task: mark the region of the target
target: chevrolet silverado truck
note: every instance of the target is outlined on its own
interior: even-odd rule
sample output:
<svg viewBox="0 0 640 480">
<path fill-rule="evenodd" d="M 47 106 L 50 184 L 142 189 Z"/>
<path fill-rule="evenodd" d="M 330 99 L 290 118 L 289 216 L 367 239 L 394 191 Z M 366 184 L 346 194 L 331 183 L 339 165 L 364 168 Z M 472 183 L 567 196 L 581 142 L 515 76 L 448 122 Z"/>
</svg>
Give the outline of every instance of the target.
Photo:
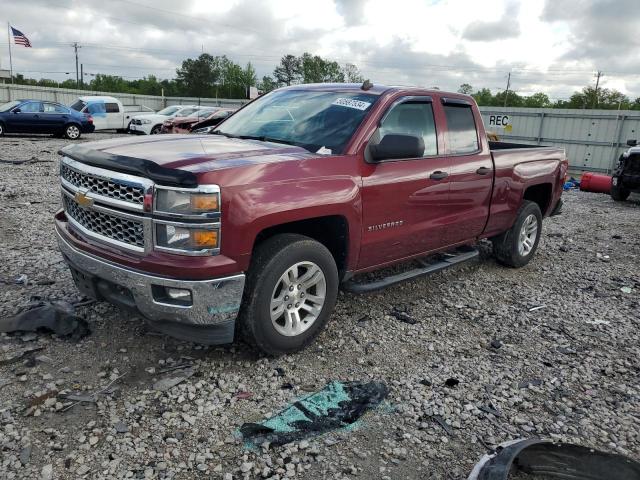
<svg viewBox="0 0 640 480">
<path fill-rule="evenodd" d="M 446 268 L 477 256 L 474 246 L 480 239 L 491 239 L 497 261 L 513 268 L 529 263 L 538 245 L 544 217 L 560 212 L 562 188 L 568 165 L 563 149 L 487 141 L 479 110 L 471 96 L 416 88 L 378 86 L 363 84 L 299 85 L 280 89 L 254 100 L 223 121 L 211 134 L 117 139 L 68 146 L 61 150 L 60 175 L 63 208 L 54 217 L 59 246 L 81 293 L 131 309 L 154 323 L 158 330 L 177 337 L 207 344 L 228 343 L 239 337 L 272 356 L 297 351 L 311 342 L 327 324 L 340 288 L 353 293 L 368 292 Z M 415 268 L 365 281 L 369 272 L 410 260 Z"/>
</svg>

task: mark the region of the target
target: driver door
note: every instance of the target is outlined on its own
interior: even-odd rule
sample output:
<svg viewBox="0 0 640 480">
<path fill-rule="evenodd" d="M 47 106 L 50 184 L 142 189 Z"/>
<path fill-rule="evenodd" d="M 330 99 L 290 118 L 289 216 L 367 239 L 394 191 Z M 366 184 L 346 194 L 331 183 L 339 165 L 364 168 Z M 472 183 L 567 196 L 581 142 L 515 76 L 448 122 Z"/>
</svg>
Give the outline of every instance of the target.
<svg viewBox="0 0 640 480">
<path fill-rule="evenodd" d="M 362 241 L 358 268 L 367 268 L 387 263 L 442 247 L 445 241 L 445 225 L 449 186 L 450 158 L 442 155 L 443 145 L 437 133 L 432 97 L 405 97 L 395 102 L 383 116 L 378 129 L 372 136 L 369 145 L 378 143 L 386 134 L 395 134 L 419 136 L 423 138 L 425 146 L 423 155 L 419 157 L 377 161 L 368 160 L 362 178 L 363 224 Z"/>
</svg>

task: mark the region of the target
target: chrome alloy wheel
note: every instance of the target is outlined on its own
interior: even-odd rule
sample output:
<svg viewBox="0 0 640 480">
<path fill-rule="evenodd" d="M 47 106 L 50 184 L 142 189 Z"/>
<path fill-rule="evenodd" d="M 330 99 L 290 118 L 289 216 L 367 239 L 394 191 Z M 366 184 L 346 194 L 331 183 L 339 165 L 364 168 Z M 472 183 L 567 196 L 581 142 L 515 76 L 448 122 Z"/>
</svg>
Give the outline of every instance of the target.
<svg viewBox="0 0 640 480">
<path fill-rule="evenodd" d="M 78 127 L 74 125 L 70 125 L 72 126 L 67 127 L 66 132 L 69 139 L 75 139 L 79 137 L 80 135 L 80 131 Z"/>
<path fill-rule="evenodd" d="M 524 221 L 520 231 L 518 245 L 518 251 L 521 256 L 527 256 L 532 250 L 536 240 L 538 229 L 538 224 L 537 217 L 531 213 Z"/>
<path fill-rule="evenodd" d="M 271 297 L 270 310 L 271 321 L 276 331 L 282 335 L 290 337 L 300 335 L 310 328 L 320 315 L 326 298 L 326 280 L 323 271 L 314 262 L 304 261 L 295 264 L 282 274 L 275 286 Z"/>
</svg>

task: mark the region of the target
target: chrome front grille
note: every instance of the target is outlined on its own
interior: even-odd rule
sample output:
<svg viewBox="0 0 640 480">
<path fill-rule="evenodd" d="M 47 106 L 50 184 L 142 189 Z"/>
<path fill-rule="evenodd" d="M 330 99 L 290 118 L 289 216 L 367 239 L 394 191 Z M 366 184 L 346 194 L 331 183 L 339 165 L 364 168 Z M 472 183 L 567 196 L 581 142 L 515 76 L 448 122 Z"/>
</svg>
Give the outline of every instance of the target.
<svg viewBox="0 0 640 480">
<path fill-rule="evenodd" d="M 144 201 L 145 190 L 143 186 L 133 185 L 123 182 L 114 181 L 113 179 L 108 179 L 78 171 L 70 167 L 62 161 L 60 169 L 60 176 L 69 183 L 79 189 L 84 189 L 102 196 L 138 205 L 143 205 Z"/>
<path fill-rule="evenodd" d="M 81 226 L 88 231 L 114 241 L 144 249 L 145 245 L 144 225 L 142 221 L 117 216 L 91 209 L 81 207 L 74 199 L 67 195 L 63 195 L 64 208 L 67 215 Z"/>
</svg>

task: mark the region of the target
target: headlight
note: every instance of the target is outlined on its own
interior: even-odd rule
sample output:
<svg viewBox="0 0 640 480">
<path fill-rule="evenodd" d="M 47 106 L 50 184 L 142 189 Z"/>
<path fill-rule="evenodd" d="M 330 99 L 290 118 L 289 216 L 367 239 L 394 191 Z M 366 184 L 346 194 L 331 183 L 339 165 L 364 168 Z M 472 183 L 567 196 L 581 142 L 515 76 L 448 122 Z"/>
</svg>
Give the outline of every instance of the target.
<svg viewBox="0 0 640 480">
<path fill-rule="evenodd" d="M 192 133 L 201 134 L 207 134 L 211 132 L 211 131 L 215 129 L 215 126 L 209 126 L 207 127 L 199 128 L 195 130 L 192 131 Z"/>
<path fill-rule="evenodd" d="M 156 223 L 156 246 L 162 249 L 178 250 L 188 252 L 200 252 L 214 250 L 218 249 L 219 243 L 219 232 L 218 228 L 199 225 L 171 224 L 164 224 Z"/>
<path fill-rule="evenodd" d="M 215 213 L 219 212 L 220 204 L 219 192 L 190 192 L 178 190 L 173 190 L 158 188 L 156 190 L 156 211 L 159 212 L 176 214 L 181 215 L 199 215 L 209 213 Z"/>
<path fill-rule="evenodd" d="M 151 122 L 151 120 L 147 119 L 141 119 L 140 122 L 140 124 L 150 124 Z"/>
</svg>

